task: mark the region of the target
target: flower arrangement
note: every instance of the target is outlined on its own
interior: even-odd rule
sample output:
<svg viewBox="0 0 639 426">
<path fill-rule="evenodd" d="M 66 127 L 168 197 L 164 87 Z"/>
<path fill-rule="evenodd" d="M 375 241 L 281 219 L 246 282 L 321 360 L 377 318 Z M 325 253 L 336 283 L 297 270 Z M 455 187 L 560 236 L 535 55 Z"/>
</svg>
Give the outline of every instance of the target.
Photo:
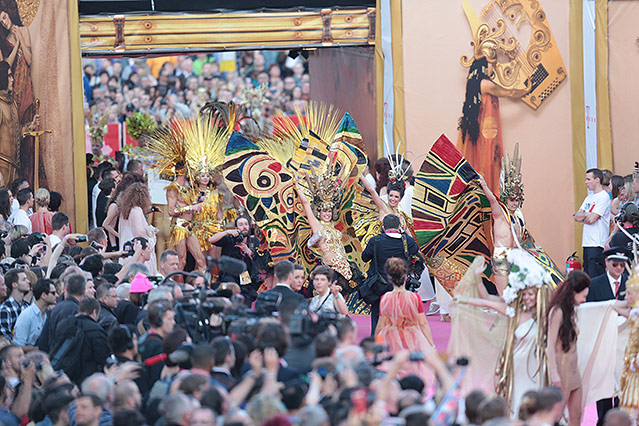
<svg viewBox="0 0 639 426">
<path fill-rule="evenodd" d="M 127 129 L 127 133 L 132 139 L 137 140 L 143 135 L 147 135 L 152 133 L 156 128 L 156 123 L 154 119 L 148 114 L 141 112 L 137 112 L 130 117 L 126 119 Z"/>
<path fill-rule="evenodd" d="M 502 297 L 508 306 L 505 313 L 510 317 L 515 316 L 515 308 L 513 305 L 518 298 L 519 292 L 527 288 L 532 287 L 540 288 L 545 284 L 551 283 L 551 274 L 539 265 L 532 255 L 521 249 L 511 249 L 507 258 L 511 266 L 511 270 L 508 276 L 508 284 L 503 293 Z"/>
</svg>

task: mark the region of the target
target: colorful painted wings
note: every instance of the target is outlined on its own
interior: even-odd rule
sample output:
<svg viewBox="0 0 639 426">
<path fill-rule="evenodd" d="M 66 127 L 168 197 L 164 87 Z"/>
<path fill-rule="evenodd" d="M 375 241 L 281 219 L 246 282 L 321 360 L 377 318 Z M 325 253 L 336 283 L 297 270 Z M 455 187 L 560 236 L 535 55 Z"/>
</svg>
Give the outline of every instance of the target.
<svg viewBox="0 0 639 426">
<path fill-rule="evenodd" d="M 428 268 L 447 291 L 452 292 L 456 284 L 462 277 L 476 256 L 480 255 L 490 260 L 492 244 L 491 239 L 490 205 L 477 181 L 478 175 L 472 167 L 446 136 L 442 135 L 435 143 L 428 154 L 415 178 L 412 212 L 417 241 L 427 261 Z"/>
<path fill-rule="evenodd" d="M 227 145 L 223 172 L 225 181 L 233 195 L 239 199 L 265 235 L 269 243 L 273 260 L 288 259 L 294 259 L 294 250 L 289 241 L 289 235 L 294 228 L 295 220 L 295 208 L 296 198 L 293 175 L 275 159 L 241 134 L 233 132 Z"/>
</svg>

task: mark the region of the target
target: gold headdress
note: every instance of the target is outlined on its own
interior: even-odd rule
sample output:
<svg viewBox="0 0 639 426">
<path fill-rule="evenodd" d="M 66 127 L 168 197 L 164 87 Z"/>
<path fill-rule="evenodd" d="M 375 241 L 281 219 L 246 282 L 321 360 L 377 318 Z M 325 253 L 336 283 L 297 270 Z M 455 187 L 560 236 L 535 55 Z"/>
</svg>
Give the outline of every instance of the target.
<svg viewBox="0 0 639 426">
<path fill-rule="evenodd" d="M 334 166 L 335 152 L 330 152 L 328 164 L 326 171 L 318 175 L 313 167 L 311 167 L 311 175 L 305 172 L 305 178 L 312 195 L 311 206 L 316 217 L 320 218 L 321 211 L 326 210 L 332 210 L 332 220 L 337 220 L 339 209 L 342 199 L 342 180 L 337 172 L 336 175 Z"/>
<path fill-rule="evenodd" d="M 190 178 L 194 180 L 198 180 L 200 174 L 204 173 L 213 174 L 223 163 L 226 146 L 232 130 L 222 124 L 220 118 L 210 119 L 206 117 L 202 117 L 178 123 L 178 128 L 184 137 L 185 143 L 187 171 Z"/>
<path fill-rule="evenodd" d="M 519 154 L 519 145 L 516 143 L 512 160 L 507 153 L 502 159 L 502 167 L 500 175 L 500 183 L 499 190 L 500 198 L 504 203 L 509 199 L 514 199 L 518 200 L 521 206 L 524 200 L 524 186 L 522 182 L 521 166 L 522 158 Z"/>
<path fill-rule="evenodd" d="M 176 122 L 169 122 L 168 124 L 155 130 L 149 137 L 149 141 L 146 146 L 147 152 L 147 156 L 152 162 L 152 168 L 156 170 L 160 176 L 167 178 L 185 173 L 185 161 L 186 153 L 184 139 L 183 135 L 177 129 Z"/>
</svg>

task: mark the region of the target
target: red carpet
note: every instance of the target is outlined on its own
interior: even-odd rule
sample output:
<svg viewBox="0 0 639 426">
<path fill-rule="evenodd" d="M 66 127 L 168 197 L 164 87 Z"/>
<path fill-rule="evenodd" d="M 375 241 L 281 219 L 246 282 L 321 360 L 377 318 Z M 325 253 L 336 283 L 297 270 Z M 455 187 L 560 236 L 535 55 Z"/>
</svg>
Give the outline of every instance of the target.
<svg viewBox="0 0 639 426">
<path fill-rule="evenodd" d="M 440 352 L 446 352 L 450 334 L 451 324 L 448 322 L 441 321 L 439 314 L 430 316 L 426 316 L 432 333 L 436 348 Z M 366 337 L 370 336 L 370 317 L 361 315 L 350 315 L 358 325 L 358 337 L 360 340 Z M 585 410 L 583 425 L 593 426 L 596 425 L 597 416 L 595 404 L 590 404 Z M 425 311 L 428 311 L 428 301 L 425 305 Z"/>
</svg>

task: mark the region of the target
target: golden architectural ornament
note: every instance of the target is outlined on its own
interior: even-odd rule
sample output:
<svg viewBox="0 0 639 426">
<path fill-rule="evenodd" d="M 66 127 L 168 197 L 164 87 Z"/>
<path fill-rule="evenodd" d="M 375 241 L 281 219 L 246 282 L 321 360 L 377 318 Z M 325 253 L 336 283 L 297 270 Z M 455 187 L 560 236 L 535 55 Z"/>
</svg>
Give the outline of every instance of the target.
<svg viewBox="0 0 639 426">
<path fill-rule="evenodd" d="M 464 67 L 470 67 L 475 60 L 485 57 L 492 68 L 491 80 L 497 85 L 508 90 L 526 90 L 521 100 L 534 109 L 538 108 L 567 76 L 566 69 L 548 23 L 547 17 L 538 0 L 493 0 L 486 4 L 479 17 L 474 11 L 468 0 L 464 0 L 462 5 L 473 35 L 473 56 L 463 55 L 460 60 Z M 530 26 L 530 40 L 520 40 L 516 35 L 523 25 Z"/>
<path fill-rule="evenodd" d="M 33 21 L 37 13 L 40 4 L 40 0 L 17 0 L 18 10 L 23 26 L 28 27 Z"/>
</svg>

